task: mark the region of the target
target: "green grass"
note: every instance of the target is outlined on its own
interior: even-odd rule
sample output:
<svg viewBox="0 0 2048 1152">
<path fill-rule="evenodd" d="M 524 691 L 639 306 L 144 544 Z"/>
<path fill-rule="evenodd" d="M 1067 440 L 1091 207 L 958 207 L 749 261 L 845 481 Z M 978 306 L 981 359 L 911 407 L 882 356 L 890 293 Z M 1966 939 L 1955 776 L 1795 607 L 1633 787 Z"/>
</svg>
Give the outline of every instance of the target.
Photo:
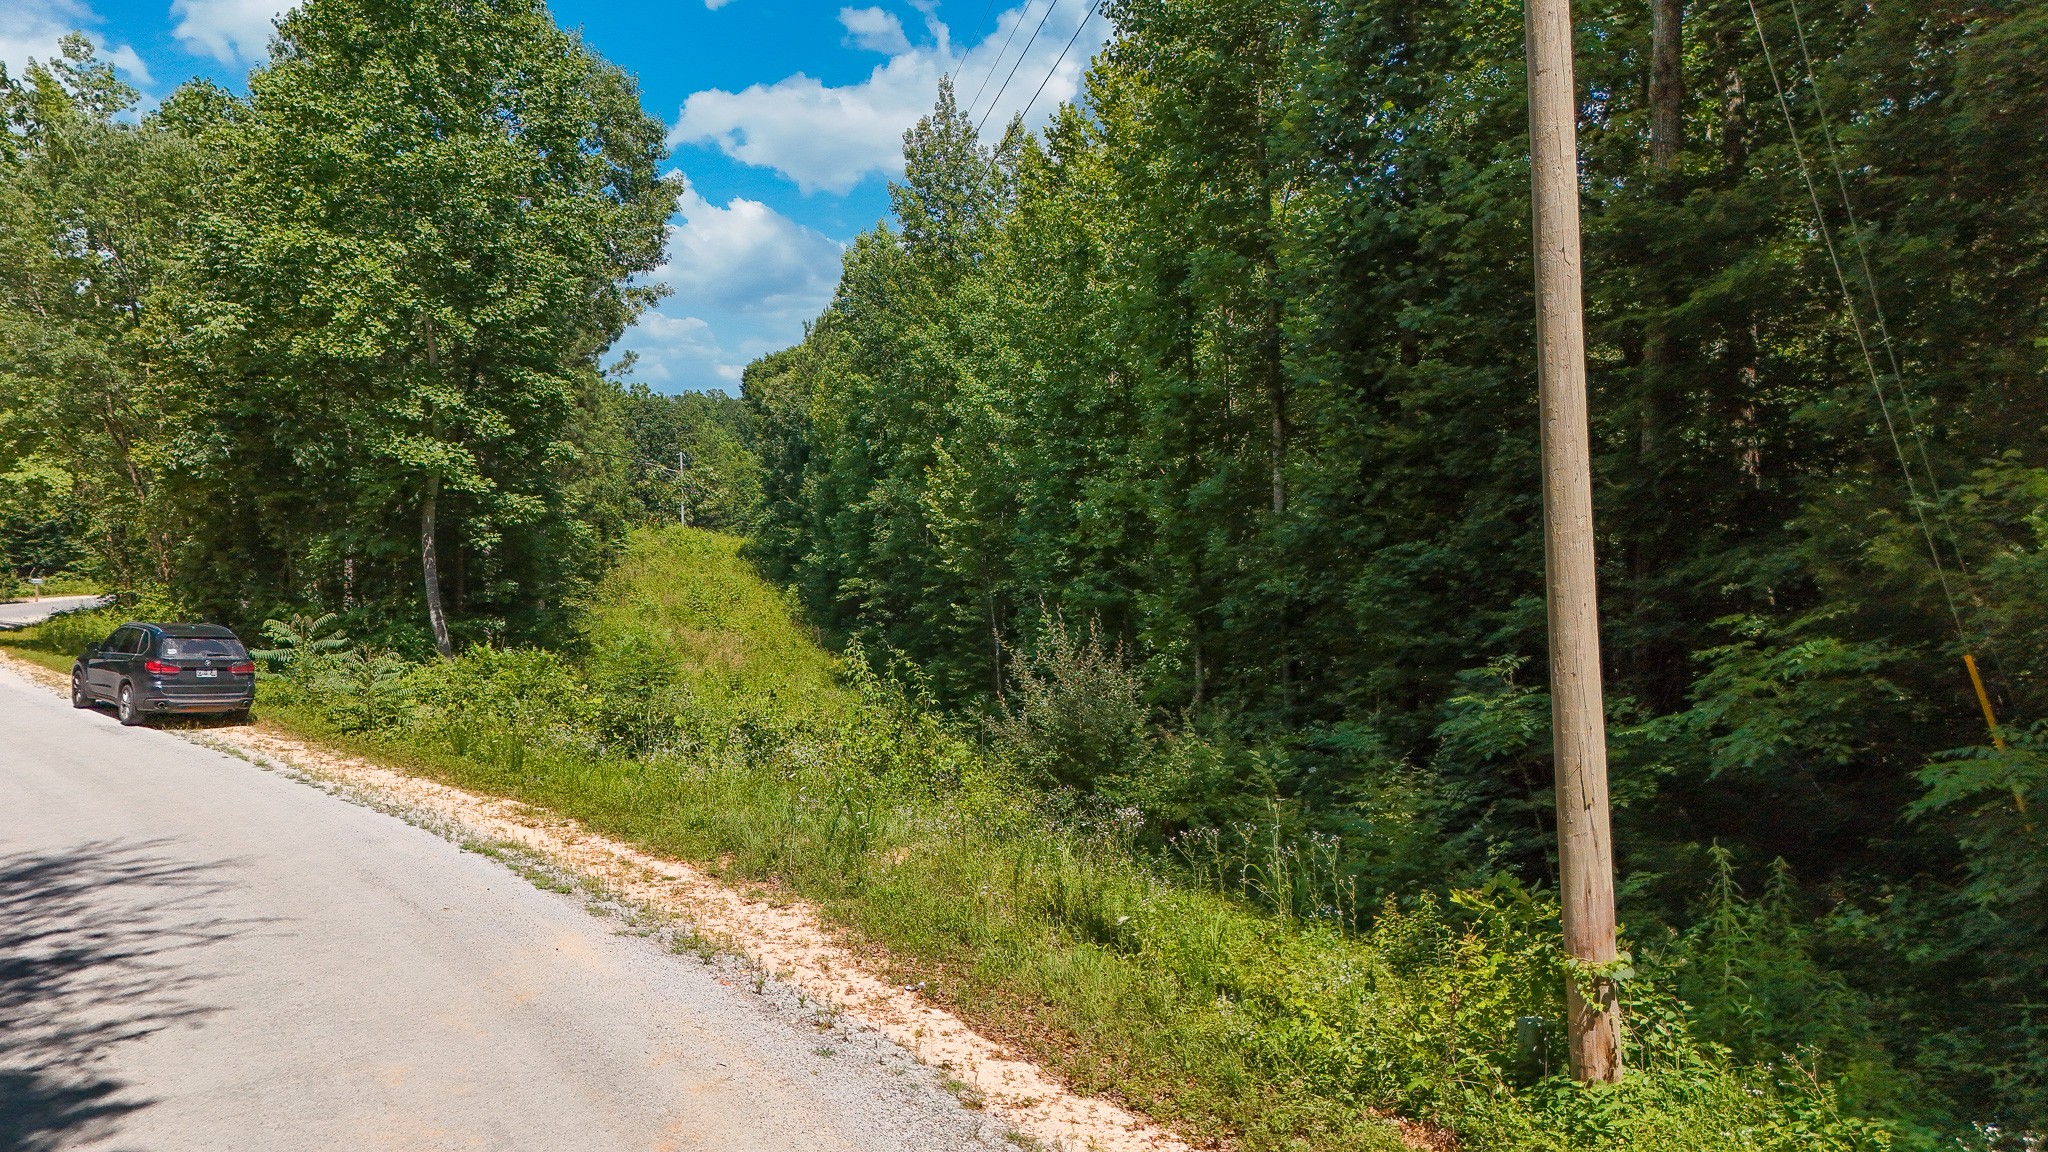
<svg viewBox="0 0 2048 1152">
<path fill-rule="evenodd" d="M 107 590 L 105 584 L 97 578 L 60 574 L 46 578 L 40 592 L 40 598 L 102 594 Z M 37 598 L 37 593 L 26 579 L 0 577 L 0 600 L 16 602 Z"/>
<path fill-rule="evenodd" d="M 550 808 L 618 839 L 807 898 L 897 984 L 924 983 L 926 995 L 1085 1090 L 1114 1097 L 1169 1123 L 1196 1143 L 1259 1150 L 1390 1150 L 1401 1144 L 1386 1115 L 1414 1117 L 1455 1133 L 1464 1148 L 1701 1150 L 1881 1148 L 1884 1129 L 1838 1114 L 1829 1089 L 1792 1064 L 1742 1069 L 1689 1037 L 1682 1007 L 1639 983 L 1630 987 L 1630 1078 L 1618 1088 L 1584 1088 L 1556 1078 L 1516 1088 L 1516 1018 L 1560 1016 L 1563 982 L 1554 909 L 1512 886 L 1387 909 L 1361 934 L 1258 910 L 1227 894 L 1203 889 L 1137 852 L 1128 813 L 1061 818 L 900 690 L 818 650 L 777 592 L 746 569 L 733 538 L 675 528 L 640 534 L 585 610 L 586 666 L 543 652 L 476 652 L 375 688 L 383 712 L 347 700 L 348 679 L 291 699 L 267 681 L 261 707 L 265 719 L 413 773 Z"/>
<path fill-rule="evenodd" d="M 843 715 L 850 699 L 837 680 L 837 663 L 799 623 L 786 597 L 760 579 L 740 556 L 741 538 L 707 531 L 671 526 L 637 531 L 626 554 L 581 607 L 581 630 L 589 647 L 587 661 L 592 679 L 638 683 L 651 679 L 687 688 L 697 709 L 731 715 L 770 712 L 818 721 Z"/>
<path fill-rule="evenodd" d="M 76 654 L 62 654 L 25 646 L 13 636 L 0 633 L 0 647 L 13 655 L 52 670 L 69 673 Z"/>
</svg>

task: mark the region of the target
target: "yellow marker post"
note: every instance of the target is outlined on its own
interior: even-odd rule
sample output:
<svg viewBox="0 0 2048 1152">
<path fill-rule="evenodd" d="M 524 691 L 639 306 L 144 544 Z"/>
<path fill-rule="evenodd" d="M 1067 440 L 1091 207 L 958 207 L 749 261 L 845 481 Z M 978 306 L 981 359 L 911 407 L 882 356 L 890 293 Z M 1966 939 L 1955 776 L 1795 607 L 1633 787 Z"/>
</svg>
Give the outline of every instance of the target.
<svg viewBox="0 0 2048 1152">
<path fill-rule="evenodd" d="M 1965 652 L 1963 658 L 1985 717 L 1995 747 L 2002 750 L 2006 747 L 2000 734 L 1993 709 L 1973 655 Z"/>
<path fill-rule="evenodd" d="M 1993 709 L 1973 655 L 1965 652 L 1963 658 L 1982 709 L 1995 747 L 2003 752 L 2006 745 L 2000 733 Z M 2015 784 L 2012 790 L 2018 812 L 2022 819 L 2024 828 L 2030 833 L 2035 829 L 2029 815 L 2023 790 Z"/>
</svg>

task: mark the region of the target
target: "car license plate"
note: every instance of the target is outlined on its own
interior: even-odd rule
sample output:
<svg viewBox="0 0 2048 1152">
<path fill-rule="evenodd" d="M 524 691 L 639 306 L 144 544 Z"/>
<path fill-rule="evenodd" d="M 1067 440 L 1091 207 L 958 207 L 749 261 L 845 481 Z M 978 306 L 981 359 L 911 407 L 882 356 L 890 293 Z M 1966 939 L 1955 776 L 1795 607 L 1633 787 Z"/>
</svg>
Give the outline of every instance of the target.
<svg viewBox="0 0 2048 1152">
<path fill-rule="evenodd" d="M 196 671 L 196 677 L 203 679 L 217 678 L 218 674 L 218 670 L 208 669 L 201 669 Z"/>
</svg>

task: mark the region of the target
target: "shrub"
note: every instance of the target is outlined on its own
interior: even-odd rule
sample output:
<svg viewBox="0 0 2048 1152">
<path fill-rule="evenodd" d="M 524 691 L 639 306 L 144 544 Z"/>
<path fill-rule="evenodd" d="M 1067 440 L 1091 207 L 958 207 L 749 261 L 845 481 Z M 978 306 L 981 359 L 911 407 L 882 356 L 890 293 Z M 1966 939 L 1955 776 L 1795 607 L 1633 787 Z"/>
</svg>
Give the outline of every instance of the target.
<svg viewBox="0 0 2048 1152">
<path fill-rule="evenodd" d="M 252 659 L 279 677 L 280 691 L 285 699 L 295 701 L 310 699 L 314 694 L 316 684 L 350 640 L 339 630 L 337 614 L 329 613 L 324 615 L 296 614 L 284 619 L 267 619 L 263 626 L 264 636 L 277 647 L 251 650 Z"/>
<path fill-rule="evenodd" d="M 1149 746 L 1147 732 L 1149 716 L 1141 676 L 1124 658 L 1120 646 L 1107 643 L 1092 620 L 1084 637 L 1055 614 L 1030 648 L 1010 651 L 1009 681 L 1000 714 L 990 725 L 994 754 L 1026 777 L 1045 785 L 1090 791 L 1097 783 L 1144 762 Z"/>
</svg>

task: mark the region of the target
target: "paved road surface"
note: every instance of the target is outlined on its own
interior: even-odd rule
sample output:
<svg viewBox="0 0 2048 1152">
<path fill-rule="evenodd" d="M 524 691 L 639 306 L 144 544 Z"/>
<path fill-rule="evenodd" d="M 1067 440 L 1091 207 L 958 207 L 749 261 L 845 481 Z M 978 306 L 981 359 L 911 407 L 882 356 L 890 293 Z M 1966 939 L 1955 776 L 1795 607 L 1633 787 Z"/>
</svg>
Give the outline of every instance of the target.
<svg viewBox="0 0 2048 1152">
<path fill-rule="evenodd" d="M 53 613 L 82 607 L 95 606 L 105 598 L 98 596 L 53 596 L 37 601 L 27 601 L 15 603 L 0 603 L 0 628 L 17 627 L 40 622 Z"/>
<path fill-rule="evenodd" d="M 825 1035 L 694 957 L 673 955 L 566 897 L 539 891 L 498 864 L 416 828 L 158 730 L 121 728 L 106 712 L 82 712 L 0 668 L 0 1151 L 85 1148 L 134 1150 L 499 1149 L 541 1152 L 676 1149 L 902 1152 L 995 1144 L 987 1122 L 940 1092 L 929 1075 L 868 1035 Z"/>
</svg>

